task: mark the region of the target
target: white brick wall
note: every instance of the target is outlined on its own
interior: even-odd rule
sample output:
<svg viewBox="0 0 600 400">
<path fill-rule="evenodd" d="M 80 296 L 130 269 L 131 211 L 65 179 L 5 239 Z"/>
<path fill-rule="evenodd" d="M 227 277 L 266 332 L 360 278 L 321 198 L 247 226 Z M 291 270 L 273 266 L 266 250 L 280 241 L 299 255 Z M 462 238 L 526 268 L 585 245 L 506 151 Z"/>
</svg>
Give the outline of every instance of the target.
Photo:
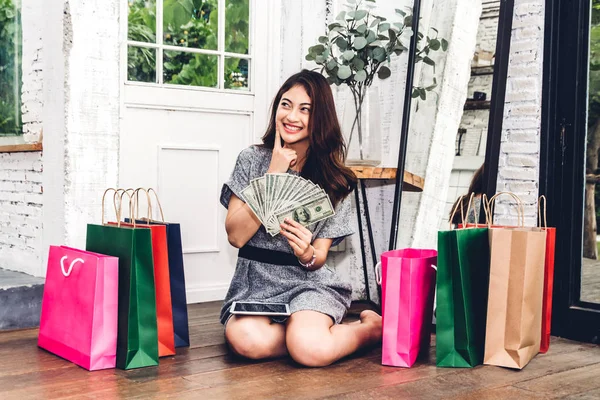
<svg viewBox="0 0 600 400">
<path fill-rule="evenodd" d="M 42 235 L 42 207 L 43 201 L 41 152 L 32 152 L 28 153 L 0 153 L 0 268 L 19 271 L 38 276 L 42 255 L 41 243 Z"/>
<path fill-rule="evenodd" d="M 527 226 L 535 226 L 537 213 L 536 205 L 538 193 L 542 78 L 543 66 L 544 0 L 515 0 L 515 4 L 508 73 L 497 187 L 498 191 L 514 191 L 525 203 L 525 222 Z M 500 223 L 513 224 L 517 222 L 515 206 L 511 207 L 509 198 L 503 198 L 496 210 L 496 221 Z"/>
</svg>

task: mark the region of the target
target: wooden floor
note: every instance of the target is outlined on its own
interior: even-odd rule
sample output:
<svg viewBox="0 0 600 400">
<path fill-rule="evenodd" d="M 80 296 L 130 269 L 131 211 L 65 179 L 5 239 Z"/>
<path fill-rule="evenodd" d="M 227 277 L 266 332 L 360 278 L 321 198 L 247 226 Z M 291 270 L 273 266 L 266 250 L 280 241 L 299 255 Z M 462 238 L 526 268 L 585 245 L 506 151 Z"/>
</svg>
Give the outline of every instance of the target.
<svg viewBox="0 0 600 400">
<path fill-rule="evenodd" d="M 372 349 L 323 369 L 302 368 L 287 358 L 253 363 L 231 357 L 224 344 L 223 329 L 217 320 L 219 303 L 190 305 L 191 349 L 179 349 L 177 356 L 161 359 L 160 366 L 127 371 L 113 370 L 89 372 L 36 347 L 37 329 L 0 333 L 0 399 L 118 399 L 122 398 L 231 399 L 265 399 L 269 398 L 290 399 L 325 398 L 340 399 L 490 399 L 600 399 L 600 347 L 554 338 L 548 354 L 537 356 L 522 372 L 484 365 L 473 369 L 436 368 L 432 350 L 429 360 L 422 360 L 410 369 L 384 367 L 380 365 L 380 348 Z"/>
</svg>

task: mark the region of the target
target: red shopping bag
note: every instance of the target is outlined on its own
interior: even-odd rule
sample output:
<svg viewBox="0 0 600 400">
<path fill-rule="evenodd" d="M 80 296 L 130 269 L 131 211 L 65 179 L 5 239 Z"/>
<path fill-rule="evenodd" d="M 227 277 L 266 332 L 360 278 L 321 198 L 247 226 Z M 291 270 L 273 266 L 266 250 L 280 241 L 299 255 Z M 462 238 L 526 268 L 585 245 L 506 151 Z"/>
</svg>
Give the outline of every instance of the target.
<svg viewBox="0 0 600 400">
<path fill-rule="evenodd" d="M 410 367 L 414 364 L 421 350 L 429 348 L 433 309 L 434 291 L 436 278 L 437 250 L 407 248 L 384 252 L 381 256 L 381 276 L 376 277 L 382 288 L 382 322 L 383 326 L 382 349 L 382 364 L 391 366 Z"/>
<path fill-rule="evenodd" d="M 543 312 L 542 317 L 542 327 L 540 353 L 546 353 L 549 349 L 551 330 L 552 304 L 553 288 L 554 266 L 556 235 L 556 228 L 548 228 L 546 214 L 546 199 L 543 195 L 539 197 L 538 208 L 538 224 L 541 228 L 541 200 L 544 199 L 544 224 L 543 229 L 547 232 L 546 241 L 546 252 L 544 272 Z"/>
<path fill-rule="evenodd" d="M 90 371 L 115 367 L 116 359 L 118 308 L 118 258 L 62 246 L 50 246 L 46 278 L 43 297 L 38 340 L 38 346 L 70 361 Z"/>
</svg>

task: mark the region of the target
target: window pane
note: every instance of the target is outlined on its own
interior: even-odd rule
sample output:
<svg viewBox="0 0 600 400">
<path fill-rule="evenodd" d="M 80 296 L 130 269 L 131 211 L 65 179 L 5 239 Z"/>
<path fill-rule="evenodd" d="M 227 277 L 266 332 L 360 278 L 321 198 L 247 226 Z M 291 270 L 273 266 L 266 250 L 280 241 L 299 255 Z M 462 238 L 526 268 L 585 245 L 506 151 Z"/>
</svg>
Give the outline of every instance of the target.
<svg viewBox="0 0 600 400">
<path fill-rule="evenodd" d="M 21 116 L 21 29 L 20 0 L 9 0 L 0 3 L 0 135 L 16 135 L 22 133 Z"/>
<path fill-rule="evenodd" d="M 204 49 L 217 50 L 218 24 L 218 9 L 217 0 L 164 0 L 163 13 L 163 18 L 164 44 L 168 45 Z"/>
<path fill-rule="evenodd" d="M 128 48 L 128 81 L 149 82 L 156 82 L 156 50 L 151 48 L 146 48 L 130 46 Z"/>
<path fill-rule="evenodd" d="M 225 25 L 225 51 L 228 52 L 242 54 L 248 54 L 249 32 L 249 0 L 226 0 L 226 7 L 225 16 L 226 20 Z"/>
<path fill-rule="evenodd" d="M 185 52 L 173 51 L 164 51 L 164 62 L 163 71 L 164 83 L 209 87 L 218 87 L 218 56 Z"/>
<path fill-rule="evenodd" d="M 134 41 L 153 43 L 156 43 L 156 0 L 128 0 L 128 39 Z"/>
<path fill-rule="evenodd" d="M 246 59 L 235 58 L 227 57 L 225 60 L 225 89 L 234 89 L 246 91 L 249 90 L 248 72 L 249 70 L 249 61 Z"/>
</svg>

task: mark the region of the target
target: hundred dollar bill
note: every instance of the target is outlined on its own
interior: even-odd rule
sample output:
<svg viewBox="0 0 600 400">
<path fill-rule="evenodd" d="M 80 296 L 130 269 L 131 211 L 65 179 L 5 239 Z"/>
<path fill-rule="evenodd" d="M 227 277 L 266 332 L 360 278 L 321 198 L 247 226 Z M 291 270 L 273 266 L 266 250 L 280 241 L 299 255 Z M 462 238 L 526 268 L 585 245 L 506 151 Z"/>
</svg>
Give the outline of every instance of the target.
<svg viewBox="0 0 600 400">
<path fill-rule="evenodd" d="M 247 186 L 241 193 L 243 198 L 257 217 L 262 221 L 263 220 L 263 216 L 260 210 L 260 208 L 254 192 L 252 186 Z"/>
<path fill-rule="evenodd" d="M 278 223 L 277 226 L 277 231 L 279 231 L 279 224 L 283 222 L 285 218 L 290 218 L 304 226 L 308 226 L 309 225 L 330 217 L 334 215 L 335 213 L 334 209 L 330 201 L 328 196 L 325 194 L 307 203 L 300 204 L 276 215 Z"/>
</svg>

